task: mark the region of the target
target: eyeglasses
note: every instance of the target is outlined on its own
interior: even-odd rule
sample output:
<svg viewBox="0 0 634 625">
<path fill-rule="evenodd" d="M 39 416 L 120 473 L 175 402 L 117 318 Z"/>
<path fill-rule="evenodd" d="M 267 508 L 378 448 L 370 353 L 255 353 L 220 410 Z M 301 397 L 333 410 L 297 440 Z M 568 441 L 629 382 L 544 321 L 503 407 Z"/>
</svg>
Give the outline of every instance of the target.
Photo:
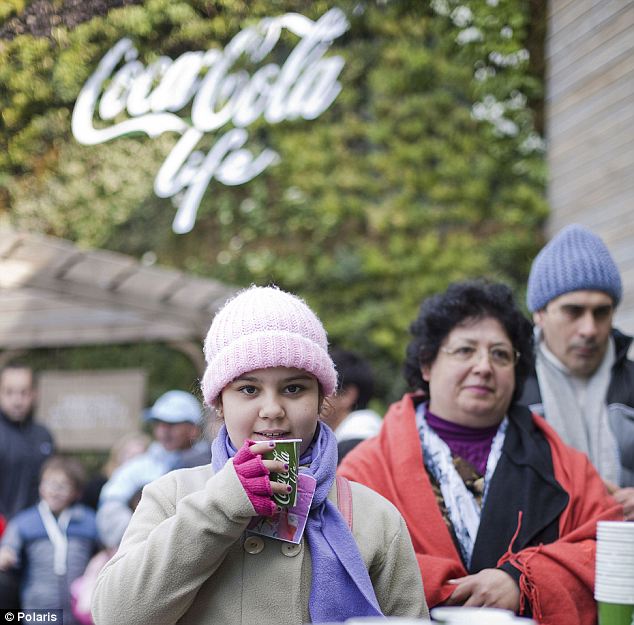
<svg viewBox="0 0 634 625">
<path fill-rule="evenodd" d="M 511 348 L 502 346 L 494 346 L 487 349 L 488 358 L 490 363 L 495 366 L 501 368 L 506 368 L 514 366 L 518 361 L 520 357 L 520 352 Z M 442 346 L 439 350 L 449 355 L 454 360 L 464 363 L 472 363 L 476 361 L 481 350 L 472 345 L 465 344 L 450 348 Z"/>
</svg>

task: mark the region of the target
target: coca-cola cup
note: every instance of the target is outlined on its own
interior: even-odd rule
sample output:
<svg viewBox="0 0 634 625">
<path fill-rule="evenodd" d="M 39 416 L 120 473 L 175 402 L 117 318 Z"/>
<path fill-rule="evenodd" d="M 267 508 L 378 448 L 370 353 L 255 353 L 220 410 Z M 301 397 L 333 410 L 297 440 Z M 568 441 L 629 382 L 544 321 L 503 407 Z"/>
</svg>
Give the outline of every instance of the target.
<svg viewBox="0 0 634 625">
<path fill-rule="evenodd" d="M 300 446 L 302 439 L 284 439 L 275 441 L 275 448 L 263 454 L 263 457 L 270 460 L 276 460 L 288 465 L 288 470 L 280 473 L 271 472 L 271 480 L 291 487 L 291 491 L 287 493 L 274 493 L 273 498 L 278 505 L 285 508 L 289 508 L 295 506 L 297 499 L 297 486 Z"/>
</svg>

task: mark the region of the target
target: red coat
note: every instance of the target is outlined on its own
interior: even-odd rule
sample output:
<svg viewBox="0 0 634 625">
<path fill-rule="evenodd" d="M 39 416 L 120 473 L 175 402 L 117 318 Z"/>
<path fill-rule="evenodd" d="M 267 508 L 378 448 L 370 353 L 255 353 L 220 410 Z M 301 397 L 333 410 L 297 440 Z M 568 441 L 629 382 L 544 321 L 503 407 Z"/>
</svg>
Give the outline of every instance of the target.
<svg viewBox="0 0 634 625">
<path fill-rule="evenodd" d="M 444 603 L 456 588 L 446 582 L 492 565 L 507 568 L 509 562 L 520 572 L 521 612 L 525 609 L 528 600 L 534 618 L 545 625 L 594 625 L 596 621 L 596 605 L 593 596 L 597 520 L 622 520 L 622 510 L 608 494 L 600 478 L 585 456 L 565 445 L 551 427 L 541 418 L 520 407 L 513 407 L 501 458 L 491 482 L 476 541 L 471 571 L 466 570 L 437 505 L 424 464 L 419 435 L 415 421 L 415 395 L 406 395 L 390 407 L 379 435 L 360 444 L 344 458 L 338 472 L 379 492 L 399 509 L 408 526 L 420 566 L 429 607 Z M 473 567 L 476 549 L 493 560 L 487 566 Z M 542 509 L 553 518 L 549 528 L 547 517 L 541 525 Z"/>
</svg>

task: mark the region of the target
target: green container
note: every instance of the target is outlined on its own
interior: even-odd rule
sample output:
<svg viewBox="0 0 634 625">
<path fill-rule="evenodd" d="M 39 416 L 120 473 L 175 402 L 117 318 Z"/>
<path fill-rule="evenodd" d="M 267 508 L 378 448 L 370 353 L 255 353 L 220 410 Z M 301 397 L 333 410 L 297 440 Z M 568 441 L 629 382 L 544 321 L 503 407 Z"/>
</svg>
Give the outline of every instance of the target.
<svg viewBox="0 0 634 625">
<path fill-rule="evenodd" d="M 297 499 L 297 482 L 298 476 L 299 458 L 301 439 L 285 439 L 275 441 L 276 444 L 274 449 L 262 455 L 264 458 L 279 461 L 289 465 L 288 471 L 281 473 L 277 473 L 271 472 L 271 480 L 280 483 L 293 487 L 290 493 L 276 493 L 272 496 L 275 502 L 282 507 L 289 508 L 295 506 Z"/>
<path fill-rule="evenodd" d="M 598 617 L 599 625 L 634 625 L 634 604 L 626 604 L 610 603 L 602 601 L 598 601 Z"/>
</svg>

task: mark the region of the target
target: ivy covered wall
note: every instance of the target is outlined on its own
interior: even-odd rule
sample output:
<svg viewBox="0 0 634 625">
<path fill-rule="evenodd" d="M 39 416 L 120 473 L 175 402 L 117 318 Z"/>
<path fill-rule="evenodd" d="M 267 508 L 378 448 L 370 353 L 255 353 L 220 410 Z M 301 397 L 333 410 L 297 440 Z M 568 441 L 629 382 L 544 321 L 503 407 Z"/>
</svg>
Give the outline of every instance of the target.
<svg viewBox="0 0 634 625">
<path fill-rule="evenodd" d="M 403 389 L 400 373 L 409 324 L 423 298 L 456 280 L 479 275 L 511 284 L 521 300 L 531 258 L 542 243 L 540 226 L 547 214 L 541 117 L 544 2 L 520 0 L 343 0 L 339 1 L 263 0 L 86 0 L 9 0 L 0 12 L 0 223 L 67 238 L 85 246 L 106 248 L 239 285 L 275 283 L 304 297 L 323 318 L 332 341 L 369 357 L 379 375 L 382 400 L 390 401 Z M 163 55 L 174 59 L 189 51 L 224 50 L 238 32 L 267 18 L 295 11 L 315 21 L 335 6 L 344 12 L 350 26 L 323 55 L 345 60 L 338 80 L 342 89 L 330 107 L 315 119 L 290 119 L 271 124 L 260 117 L 248 126 L 249 148 L 255 153 L 272 148 L 280 159 L 246 184 L 228 187 L 212 179 L 203 197 L 191 232 L 176 235 L 170 228 L 176 210 L 171 198 L 158 198 L 153 191 L 154 178 L 180 137 L 172 131 L 153 138 L 139 132 L 98 145 L 81 145 L 71 134 L 71 117 L 78 94 L 105 54 L 123 37 L 130 37 L 145 67 Z M 300 39 L 285 29 L 264 62 L 284 63 Z M 228 123 L 200 140 L 205 152 L 233 125 Z M 239 68 L 252 75 L 256 68 L 243 59 Z M 176 113 L 189 122 L 191 105 Z M 112 123 L 131 118 L 125 110 Z"/>
</svg>

